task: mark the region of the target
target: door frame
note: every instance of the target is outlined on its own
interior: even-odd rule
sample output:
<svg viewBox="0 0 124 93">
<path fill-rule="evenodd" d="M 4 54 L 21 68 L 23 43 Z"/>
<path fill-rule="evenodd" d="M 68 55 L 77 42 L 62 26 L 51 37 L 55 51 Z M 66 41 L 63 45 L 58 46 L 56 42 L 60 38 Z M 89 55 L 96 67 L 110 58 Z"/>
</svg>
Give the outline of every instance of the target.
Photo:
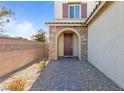
<svg viewBox="0 0 124 93">
<path fill-rule="evenodd" d="M 79 60 L 81 60 L 81 37 L 79 33 L 79 32 L 72 28 L 65 28 L 59 31 L 58 32 L 55 39 L 55 60 L 59 59 L 58 58 L 58 52 L 57 54 L 58 50 L 58 46 L 57 48 L 58 45 L 57 40 L 58 42 L 58 38 L 60 34 L 67 31 L 71 31 L 75 33 L 78 37 L 79 44 L 78 42 L 79 46 L 79 50 L 77 51 L 79 51 L 79 55 L 78 56 Z"/>
</svg>

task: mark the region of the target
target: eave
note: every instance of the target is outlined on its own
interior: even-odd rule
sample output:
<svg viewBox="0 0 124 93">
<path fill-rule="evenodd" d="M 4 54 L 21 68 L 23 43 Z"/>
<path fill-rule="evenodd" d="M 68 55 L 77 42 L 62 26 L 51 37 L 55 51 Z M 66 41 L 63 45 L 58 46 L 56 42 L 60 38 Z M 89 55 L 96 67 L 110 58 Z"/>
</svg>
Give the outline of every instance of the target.
<svg viewBox="0 0 124 93">
<path fill-rule="evenodd" d="M 103 1 L 101 2 L 100 0 L 99 4 L 97 4 L 95 8 L 93 10 L 90 15 L 82 25 L 83 26 L 88 26 L 91 22 L 91 21 L 95 19 L 100 12 L 100 11 L 104 12 L 102 11 L 104 7 L 112 3 L 114 1 Z"/>
<path fill-rule="evenodd" d="M 46 25 L 53 26 L 82 26 L 83 22 L 49 22 L 45 23 Z"/>
</svg>

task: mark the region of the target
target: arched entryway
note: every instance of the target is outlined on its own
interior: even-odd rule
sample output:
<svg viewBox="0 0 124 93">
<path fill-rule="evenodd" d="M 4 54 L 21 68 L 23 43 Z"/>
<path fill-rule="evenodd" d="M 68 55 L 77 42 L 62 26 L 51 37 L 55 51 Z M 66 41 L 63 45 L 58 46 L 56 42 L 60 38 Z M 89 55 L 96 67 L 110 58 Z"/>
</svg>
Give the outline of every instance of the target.
<svg viewBox="0 0 124 93">
<path fill-rule="evenodd" d="M 67 28 L 65 29 L 64 29 L 60 31 L 59 32 L 56 37 L 56 52 L 57 56 L 56 54 L 56 60 L 59 56 L 66 57 L 78 57 L 80 61 L 81 57 L 81 51 L 80 53 L 81 48 L 80 41 L 81 43 L 80 38 L 80 36 L 78 32 L 76 30 L 68 28 Z"/>
</svg>

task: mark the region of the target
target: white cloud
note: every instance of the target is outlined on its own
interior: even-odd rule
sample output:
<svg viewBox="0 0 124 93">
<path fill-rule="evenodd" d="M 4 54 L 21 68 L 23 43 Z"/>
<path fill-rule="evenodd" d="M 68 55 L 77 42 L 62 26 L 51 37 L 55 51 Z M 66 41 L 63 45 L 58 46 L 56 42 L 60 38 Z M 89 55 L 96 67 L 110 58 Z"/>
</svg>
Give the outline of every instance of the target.
<svg viewBox="0 0 124 93">
<path fill-rule="evenodd" d="M 21 33 L 32 32 L 34 29 L 33 24 L 27 21 L 25 21 L 21 23 L 16 25 L 16 26 L 15 30 L 20 32 Z"/>
<path fill-rule="evenodd" d="M 36 28 L 35 28 L 34 24 L 28 21 L 26 21 L 18 22 L 12 19 L 9 20 L 11 20 L 10 23 L 8 23 L 5 27 L 6 31 L 7 29 L 6 34 L 7 34 L 11 36 L 22 37 L 30 39 L 30 38 L 32 35 L 33 34 L 36 32 Z"/>
</svg>

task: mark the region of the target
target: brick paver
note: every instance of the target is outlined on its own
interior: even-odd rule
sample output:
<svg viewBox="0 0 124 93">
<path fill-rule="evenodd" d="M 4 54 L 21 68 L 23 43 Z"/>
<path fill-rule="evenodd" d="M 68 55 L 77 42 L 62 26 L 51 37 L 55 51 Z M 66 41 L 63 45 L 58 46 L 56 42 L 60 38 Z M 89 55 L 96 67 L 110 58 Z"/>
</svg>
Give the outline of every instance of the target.
<svg viewBox="0 0 124 93">
<path fill-rule="evenodd" d="M 37 91 L 70 91 L 78 91 L 83 90 L 81 91 L 103 90 L 105 91 L 110 90 L 108 91 L 115 90 L 121 90 L 117 85 L 110 80 L 102 73 L 93 66 L 88 62 L 87 61 L 83 62 L 79 62 L 76 58 L 61 58 L 57 61 L 54 61 L 50 62 L 43 73 L 41 73 L 41 74 L 33 85 L 30 90 Z"/>
</svg>

